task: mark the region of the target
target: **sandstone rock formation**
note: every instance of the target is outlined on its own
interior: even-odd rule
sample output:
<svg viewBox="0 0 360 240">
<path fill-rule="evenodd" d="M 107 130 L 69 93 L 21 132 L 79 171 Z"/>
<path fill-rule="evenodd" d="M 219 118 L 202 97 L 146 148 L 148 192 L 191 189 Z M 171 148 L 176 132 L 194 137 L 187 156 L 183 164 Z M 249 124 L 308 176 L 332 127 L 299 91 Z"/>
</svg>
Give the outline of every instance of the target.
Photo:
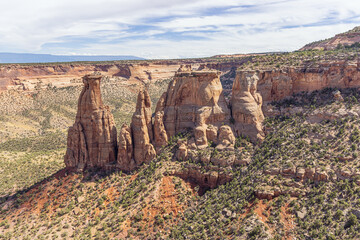
<svg viewBox="0 0 360 240">
<path fill-rule="evenodd" d="M 154 147 L 151 143 L 153 136 L 152 124 L 151 113 L 151 101 L 147 90 L 141 90 L 138 95 L 136 110 L 132 117 L 131 128 L 132 133 L 133 137 L 134 159 L 137 166 L 145 162 L 147 163 L 155 157 L 156 153 Z"/>
<path fill-rule="evenodd" d="M 205 148 L 210 144 L 220 150 L 234 150 L 235 138 L 230 120 L 230 110 L 223 94 L 222 86 L 219 79 L 219 72 L 202 67 L 202 71 L 193 71 L 190 65 L 181 66 L 167 90 L 159 99 L 153 120 L 152 117 L 150 97 L 146 89 L 139 92 L 135 111 L 132 118 L 131 126 L 123 125 L 120 132 L 117 149 L 116 131 L 109 109 L 102 104 L 100 93 L 100 81 L 101 77 L 93 75 L 84 77 L 85 86 L 79 100 L 78 113 L 75 125 L 69 130 L 68 151 L 65 158 L 67 166 L 77 167 L 82 170 L 86 167 L 116 167 L 126 171 L 131 171 L 143 163 L 147 163 L 156 157 L 156 152 L 161 152 L 161 147 L 166 145 L 169 138 L 182 131 L 192 131 L 195 137 L 180 145 L 175 157 L 180 160 L 187 159 L 189 151 Z M 254 129 L 261 130 L 261 97 L 256 92 L 256 77 L 239 78 L 234 87 L 234 94 L 233 99 L 235 122 L 239 134 L 253 134 Z M 228 164 L 219 159 L 214 161 L 223 164 Z M 257 131 L 254 136 L 258 137 L 261 132 Z"/>
<path fill-rule="evenodd" d="M 237 136 L 243 135 L 248 136 L 253 142 L 262 141 L 264 138 L 264 133 L 262 127 L 262 123 L 264 119 L 261 107 L 262 107 L 262 98 L 260 94 L 256 92 L 257 90 L 257 84 L 259 79 L 257 72 L 246 72 L 238 71 L 233 85 L 231 102 L 232 108 L 232 116 L 234 120 L 234 126 L 235 132 Z"/>
<path fill-rule="evenodd" d="M 175 155 L 176 159 L 180 161 L 185 160 L 187 159 L 188 153 L 187 142 L 185 141 L 179 140 L 177 144 L 178 146 L 178 150 L 177 150 Z"/>
<path fill-rule="evenodd" d="M 207 140 L 213 142 L 215 145 L 217 142 L 218 129 L 217 127 L 210 124 L 210 125 L 207 126 L 206 132 L 206 136 Z"/>
<path fill-rule="evenodd" d="M 116 161 L 117 145 L 116 130 L 112 114 L 107 106 L 103 105 L 101 97 L 100 88 L 101 75 L 86 75 L 83 79 L 84 86 L 80 95 L 78 102 L 78 110 L 75 122 L 73 126 L 68 129 L 67 150 L 64 160 L 67 167 L 76 167 L 79 171 L 89 167 L 104 167 L 107 163 Z"/>
<path fill-rule="evenodd" d="M 163 118 L 164 124 L 168 137 L 174 136 L 175 134 L 187 129 L 194 129 L 195 127 L 210 124 L 215 126 L 219 126 L 224 123 L 229 124 L 230 112 L 222 91 L 222 86 L 219 78 L 220 72 L 214 70 L 198 71 L 192 70 L 190 66 L 182 66 L 176 74 L 172 82 L 170 82 L 168 89 L 164 98 L 164 116 Z"/>
<path fill-rule="evenodd" d="M 121 169 L 125 171 L 130 171 L 135 169 L 136 168 L 136 164 L 133 157 L 133 146 L 132 139 L 131 128 L 125 124 L 124 124 L 121 129 L 119 134 L 118 149 L 117 162 L 117 166 Z"/>
<path fill-rule="evenodd" d="M 158 153 L 161 147 L 166 145 L 168 141 L 168 137 L 165 128 L 163 120 L 164 116 L 164 108 L 166 96 L 166 92 L 165 92 L 158 101 L 157 106 L 155 111 L 154 124 L 154 145 Z"/>
<path fill-rule="evenodd" d="M 198 148 L 206 148 L 208 145 L 208 143 L 206 135 L 206 126 L 197 126 L 194 130 L 195 142 Z"/>
<path fill-rule="evenodd" d="M 208 69 L 203 65 L 201 70 L 193 70 L 190 65 L 181 65 L 172 82 L 170 82 L 168 89 L 161 97 L 157 105 L 154 122 L 154 144 L 157 149 L 167 143 L 168 138 L 173 136 L 178 133 L 183 131 L 194 130 L 195 142 L 198 148 L 204 148 L 208 146 L 208 139 L 215 143 L 217 140 L 217 131 L 218 127 L 224 124 L 229 124 L 230 120 L 230 111 L 224 96 L 222 87 L 219 76 L 220 72 Z"/>
<path fill-rule="evenodd" d="M 229 125 L 225 125 L 220 127 L 218 135 L 218 139 L 216 148 L 220 150 L 232 150 L 234 149 L 235 141 L 235 137 L 232 130 Z"/>
<path fill-rule="evenodd" d="M 309 92 L 323 89 L 327 87 L 334 88 L 345 88 L 360 87 L 360 71 L 357 70 L 360 68 L 360 61 L 333 61 L 335 62 L 323 63 L 319 63 L 317 67 L 305 66 L 296 68 L 290 67 L 279 70 L 261 70 L 257 75 L 259 79 L 257 88 L 262 97 L 264 102 L 270 102 L 275 100 L 279 100 L 296 93 L 303 92 L 301 91 Z"/>
<path fill-rule="evenodd" d="M 151 114 L 151 102 L 150 97 L 146 89 L 139 91 L 136 107 L 136 111 L 134 113 L 132 119 L 131 128 L 124 124 L 120 132 L 117 165 L 121 170 L 128 171 L 134 170 L 135 168 L 143 163 L 147 163 L 153 159 L 156 155 L 155 149 L 151 142 L 153 139 L 153 128 Z M 155 129 L 161 128 L 160 126 Z"/>
<path fill-rule="evenodd" d="M 187 168 L 176 170 L 170 174 L 174 175 L 186 180 L 190 180 L 195 182 L 202 187 L 207 188 L 214 188 L 227 182 L 231 181 L 233 178 L 232 174 L 227 173 L 219 171 L 218 172 L 218 169 L 211 170 L 213 171 L 202 172 L 199 166 L 195 165 L 190 165 L 186 167 Z"/>
</svg>

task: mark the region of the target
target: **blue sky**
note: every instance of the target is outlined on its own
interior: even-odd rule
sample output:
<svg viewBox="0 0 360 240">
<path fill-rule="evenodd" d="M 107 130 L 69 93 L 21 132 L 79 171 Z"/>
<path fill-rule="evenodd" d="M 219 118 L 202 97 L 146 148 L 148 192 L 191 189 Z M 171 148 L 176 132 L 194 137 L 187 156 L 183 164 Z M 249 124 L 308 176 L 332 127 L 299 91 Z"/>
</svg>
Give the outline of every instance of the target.
<svg viewBox="0 0 360 240">
<path fill-rule="evenodd" d="M 100 55 L 132 55 L 148 58 L 169 58 L 204 57 L 219 54 L 227 54 L 274 51 L 290 51 L 295 50 L 310 42 L 330 37 L 338 33 L 346 31 L 360 24 L 360 3 L 356 0 L 294 0 L 288 1 L 276 0 L 272 1 L 258 0 L 152 0 L 134 0 L 130 1 L 116 0 L 63 0 L 59 1 L 41 0 L 2 0 L 0 14 L 0 52 L 17 52 L 63 54 Z"/>
</svg>

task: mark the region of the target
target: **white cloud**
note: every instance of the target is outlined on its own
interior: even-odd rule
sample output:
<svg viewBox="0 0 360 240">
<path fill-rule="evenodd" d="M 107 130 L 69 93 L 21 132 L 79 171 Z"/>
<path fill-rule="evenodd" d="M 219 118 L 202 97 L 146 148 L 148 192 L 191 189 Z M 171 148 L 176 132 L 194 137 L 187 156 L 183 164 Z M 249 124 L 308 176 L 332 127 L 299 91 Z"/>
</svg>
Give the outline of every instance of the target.
<svg viewBox="0 0 360 240">
<path fill-rule="evenodd" d="M 229 0 L 225 1 L 217 0 L 134 0 L 130 1 L 118 0 L 68 0 L 56 1 L 34 0 L 30 1 L 20 0 L 2 0 L 0 14 L 0 51 L 29 52 L 46 52 L 58 54 L 74 53 L 81 54 L 129 54 L 151 58 L 169 57 L 167 58 L 206 56 L 223 53 L 255 52 L 289 50 L 294 50 L 309 42 L 330 37 L 337 33 L 348 30 L 355 26 L 360 24 L 360 4 L 355 0 L 320 0 L 316 1 L 310 0 L 277 1 L 255 0 Z M 137 31 L 131 31 L 131 27 L 144 25 L 153 26 L 149 28 L 141 28 Z M 77 38 L 83 39 L 80 45 L 72 45 L 71 40 Z M 167 22 L 160 18 L 168 18 Z M 157 34 L 162 34 L 160 39 Z"/>
</svg>

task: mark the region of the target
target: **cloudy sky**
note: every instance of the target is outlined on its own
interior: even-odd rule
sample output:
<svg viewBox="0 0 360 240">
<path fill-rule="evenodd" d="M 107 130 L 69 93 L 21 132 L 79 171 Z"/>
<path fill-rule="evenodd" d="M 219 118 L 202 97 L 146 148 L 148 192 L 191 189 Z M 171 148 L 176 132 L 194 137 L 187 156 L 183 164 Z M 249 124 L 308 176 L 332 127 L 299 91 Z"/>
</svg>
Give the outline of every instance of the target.
<svg viewBox="0 0 360 240">
<path fill-rule="evenodd" d="M 169 58 L 200 57 L 222 54 L 276 51 L 290 51 L 295 50 L 310 42 L 330 37 L 337 33 L 344 32 L 360 24 L 360 4 L 358 0 L 244 0 L 85 0 L 1 0 L 0 15 L 0 52 L 17 52 L 92 55 L 96 54 L 109 55 L 132 55 L 148 58 Z"/>
</svg>

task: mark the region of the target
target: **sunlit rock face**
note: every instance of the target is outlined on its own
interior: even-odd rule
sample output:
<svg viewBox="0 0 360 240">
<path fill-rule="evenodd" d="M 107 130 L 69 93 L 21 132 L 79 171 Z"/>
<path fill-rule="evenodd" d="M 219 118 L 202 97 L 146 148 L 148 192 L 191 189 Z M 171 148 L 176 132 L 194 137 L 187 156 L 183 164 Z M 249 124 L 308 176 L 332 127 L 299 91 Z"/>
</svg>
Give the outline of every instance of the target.
<svg viewBox="0 0 360 240">
<path fill-rule="evenodd" d="M 147 163 L 155 157 L 156 153 L 154 147 L 151 143 L 153 136 L 151 113 L 151 102 L 150 97 L 147 90 L 141 90 L 138 95 L 136 110 L 132 117 L 131 128 L 133 137 L 134 155 L 134 159 L 137 166 L 145 162 Z"/>
<path fill-rule="evenodd" d="M 163 109 L 164 113 L 163 120 L 167 135 L 170 137 L 181 131 L 188 129 L 194 129 L 195 127 L 210 124 L 217 126 L 229 123 L 230 115 L 230 111 L 224 97 L 222 87 L 219 76 L 220 76 L 220 72 L 213 70 L 204 69 L 200 71 L 193 71 L 190 66 L 182 66 L 176 74 L 172 82 L 170 82 L 168 89 L 164 98 L 164 105 Z"/>
<path fill-rule="evenodd" d="M 261 95 L 257 91 L 257 85 L 259 78 L 257 72 L 244 72 L 238 71 L 233 85 L 232 92 L 231 104 L 232 108 L 232 116 L 234 120 L 234 126 L 235 134 L 238 136 L 242 135 L 247 136 L 254 142 L 261 141 L 264 139 L 264 134 L 262 125 L 264 118 L 261 107 L 262 107 L 262 99 Z"/>
<path fill-rule="evenodd" d="M 81 92 L 78 102 L 78 110 L 75 122 L 73 126 L 69 128 L 68 133 L 67 146 L 67 150 L 64 161 L 67 167 L 75 167 L 80 170 L 91 167 L 104 167 L 107 163 L 116 161 L 117 145 L 117 134 L 115 124 L 111 113 L 108 106 L 103 105 L 101 97 L 100 88 L 101 75 L 85 75 L 83 79 L 84 86 Z"/>
</svg>

